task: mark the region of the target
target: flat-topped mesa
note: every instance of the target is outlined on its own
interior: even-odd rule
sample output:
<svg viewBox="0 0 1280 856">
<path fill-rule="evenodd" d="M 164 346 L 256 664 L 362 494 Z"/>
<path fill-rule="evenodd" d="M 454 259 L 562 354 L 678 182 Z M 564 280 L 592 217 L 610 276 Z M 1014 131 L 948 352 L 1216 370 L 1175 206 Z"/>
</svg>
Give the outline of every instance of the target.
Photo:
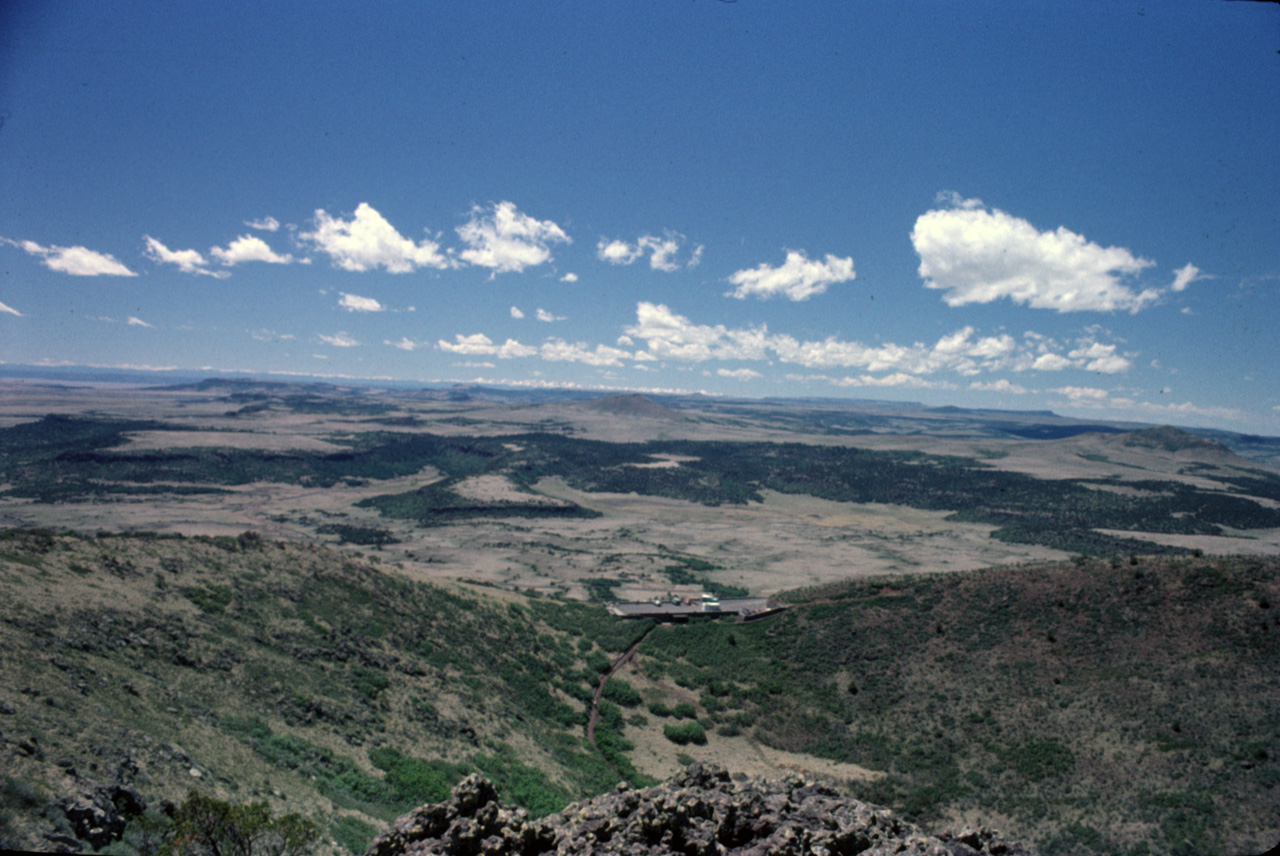
<svg viewBox="0 0 1280 856">
<path fill-rule="evenodd" d="M 611 854 L 634 856 L 712 856 L 794 856 L 852 854 L 867 856 L 1032 856 L 1024 846 L 1006 843 L 987 828 L 931 836 L 887 810 L 839 795 L 826 786 L 793 775 L 778 781 L 753 780 L 735 784 L 723 767 L 694 764 L 663 784 L 636 792 L 621 784 L 617 790 L 567 807 L 558 814 L 531 821 L 524 810 L 500 805 L 494 785 L 476 774 L 460 782 L 447 803 L 423 806 L 403 816 L 371 843 L 367 856 L 466 856 L 481 854 L 521 856 Z"/>
</svg>

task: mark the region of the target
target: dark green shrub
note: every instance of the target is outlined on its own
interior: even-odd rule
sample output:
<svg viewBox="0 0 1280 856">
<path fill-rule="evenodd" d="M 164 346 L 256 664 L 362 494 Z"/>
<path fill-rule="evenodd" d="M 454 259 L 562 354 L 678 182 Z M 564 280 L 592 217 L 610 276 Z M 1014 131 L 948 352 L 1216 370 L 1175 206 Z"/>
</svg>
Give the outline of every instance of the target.
<svg viewBox="0 0 1280 856">
<path fill-rule="evenodd" d="M 588 668 L 597 673 L 603 673 L 608 671 L 612 665 L 612 660 L 600 650 L 593 650 L 586 659 Z"/>
<path fill-rule="evenodd" d="M 203 856 L 210 853 L 228 856 L 297 856 L 309 852 L 320 832 L 313 822 L 297 814 L 289 814 L 275 819 L 266 803 L 231 804 L 190 791 L 186 800 L 177 808 L 173 818 L 173 837 L 166 848 L 167 852 L 181 856 Z"/>
<path fill-rule="evenodd" d="M 602 692 L 602 697 L 625 707 L 636 707 L 641 703 L 642 699 L 640 694 L 631 684 L 624 680 L 611 677 L 606 680 Z"/>
<path fill-rule="evenodd" d="M 386 773 L 385 782 L 393 788 L 397 797 L 405 803 L 411 805 L 442 802 L 447 799 L 454 785 L 472 771 L 468 765 L 452 764 L 439 760 L 426 760 L 404 755 L 392 747 L 383 747 L 369 752 L 369 762 Z"/>
<path fill-rule="evenodd" d="M 376 699 L 380 693 L 390 686 L 390 681 L 386 675 L 381 672 L 368 669 L 361 666 L 354 666 L 351 671 L 351 678 L 352 684 L 357 691 L 370 700 Z"/>
<path fill-rule="evenodd" d="M 377 833 L 377 828 L 356 818 L 347 816 L 341 816 L 330 825 L 330 833 L 340 846 L 353 856 L 361 856 L 367 851 L 369 843 Z"/>
<path fill-rule="evenodd" d="M 675 724 L 671 723 L 664 724 L 663 728 L 664 736 L 669 740 L 679 745 L 686 745 L 690 743 L 701 745 L 706 744 L 706 735 L 704 727 L 696 721 Z"/>
</svg>

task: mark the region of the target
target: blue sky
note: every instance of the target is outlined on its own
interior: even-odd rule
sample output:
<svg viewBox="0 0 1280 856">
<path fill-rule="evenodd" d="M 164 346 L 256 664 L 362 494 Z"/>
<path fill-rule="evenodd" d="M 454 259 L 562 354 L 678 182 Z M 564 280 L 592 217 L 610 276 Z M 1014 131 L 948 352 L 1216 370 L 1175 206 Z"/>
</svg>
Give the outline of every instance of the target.
<svg viewBox="0 0 1280 856">
<path fill-rule="evenodd" d="M 1280 434 L 1280 85 L 1280 11 L 1269 4 L 1204 0 L 1033 4 L 933 2 L 779 4 L 759 0 L 625 3 L 144 3 L 7 3 L 0 16 L 0 361 L 12 365 L 120 366 L 315 376 L 713 393 L 740 396 L 836 396 L 1017 409 Z"/>
</svg>

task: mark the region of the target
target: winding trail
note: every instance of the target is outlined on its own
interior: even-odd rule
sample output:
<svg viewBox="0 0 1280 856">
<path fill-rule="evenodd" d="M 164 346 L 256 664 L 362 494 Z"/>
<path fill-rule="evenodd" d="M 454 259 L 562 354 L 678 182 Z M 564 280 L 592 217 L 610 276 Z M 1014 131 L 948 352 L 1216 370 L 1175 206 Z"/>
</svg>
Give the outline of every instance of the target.
<svg viewBox="0 0 1280 856">
<path fill-rule="evenodd" d="M 587 724 L 587 738 L 593 747 L 597 748 L 595 740 L 595 730 L 599 712 L 599 705 L 606 681 L 630 661 L 646 637 L 659 625 L 653 621 L 628 649 L 615 660 L 607 671 L 603 673 L 594 692 Z"/>
</svg>

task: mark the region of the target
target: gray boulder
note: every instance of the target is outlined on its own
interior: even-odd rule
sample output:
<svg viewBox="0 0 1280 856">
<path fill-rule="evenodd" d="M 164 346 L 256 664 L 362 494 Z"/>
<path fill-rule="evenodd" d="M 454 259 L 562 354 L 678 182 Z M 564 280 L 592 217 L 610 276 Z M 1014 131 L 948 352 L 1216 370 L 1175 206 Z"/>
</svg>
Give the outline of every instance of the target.
<svg viewBox="0 0 1280 856">
<path fill-rule="evenodd" d="M 794 776 L 778 781 L 753 780 L 735 785 L 724 768 L 694 764 L 666 783 L 637 792 L 621 786 L 616 791 L 569 806 L 558 814 L 532 821 L 522 809 L 500 805 L 494 785 L 476 774 L 462 781 L 445 803 L 420 807 L 402 817 L 371 843 L 367 856 L 518 856 L 612 854 L 639 856 L 889 856 L 1032 856 L 1022 845 L 1005 843 L 987 828 L 931 836 L 887 810 L 839 795 L 829 787 Z"/>
</svg>

